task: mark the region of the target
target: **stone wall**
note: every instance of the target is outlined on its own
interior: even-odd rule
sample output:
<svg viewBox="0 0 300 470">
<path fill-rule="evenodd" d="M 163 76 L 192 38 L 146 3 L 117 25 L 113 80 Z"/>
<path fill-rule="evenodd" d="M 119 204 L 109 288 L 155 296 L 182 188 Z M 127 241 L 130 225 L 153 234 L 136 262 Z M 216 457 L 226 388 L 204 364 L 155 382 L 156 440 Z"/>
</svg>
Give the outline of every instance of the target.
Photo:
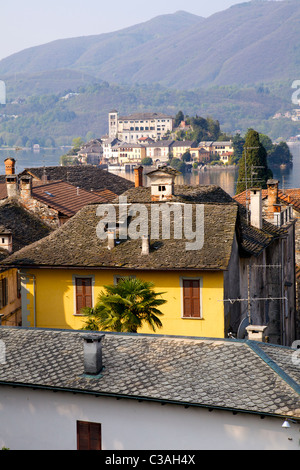
<svg viewBox="0 0 300 470">
<path fill-rule="evenodd" d="M 26 198 L 20 197 L 19 200 L 20 204 L 27 210 L 35 215 L 43 222 L 48 225 L 52 228 L 58 228 L 60 225 L 59 214 L 57 210 L 50 208 L 45 204 L 33 198 Z"/>
</svg>

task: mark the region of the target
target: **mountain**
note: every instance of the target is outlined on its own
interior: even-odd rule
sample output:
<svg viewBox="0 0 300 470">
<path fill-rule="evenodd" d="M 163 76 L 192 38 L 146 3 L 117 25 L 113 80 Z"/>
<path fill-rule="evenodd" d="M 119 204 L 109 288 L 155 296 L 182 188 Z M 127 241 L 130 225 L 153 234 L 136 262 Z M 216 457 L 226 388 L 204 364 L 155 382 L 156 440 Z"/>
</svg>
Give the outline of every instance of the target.
<svg viewBox="0 0 300 470">
<path fill-rule="evenodd" d="M 35 73 L 52 70 L 63 69 L 74 69 L 98 76 L 101 76 L 101 67 L 112 58 L 121 58 L 125 54 L 143 45 L 145 49 L 143 54 L 149 58 L 149 44 L 158 39 L 163 42 L 168 37 L 201 23 L 202 18 L 182 11 L 172 14 L 159 16 L 146 22 L 111 33 L 57 40 L 43 45 L 29 48 L 14 54 L 0 61 L 0 75 L 4 77 L 9 74 L 21 73 Z"/>
<path fill-rule="evenodd" d="M 85 73 L 106 81 L 121 84 L 137 83 L 144 84 L 158 83 L 164 86 L 180 89 L 192 89 L 214 85 L 248 84 L 297 79 L 300 75 L 300 0 L 267 1 L 257 0 L 239 4 L 206 18 L 199 17 L 182 11 L 169 15 L 163 15 L 143 23 L 111 33 L 59 40 L 43 45 L 27 49 L 0 61 L 0 75 L 2 79 L 11 74 L 24 73 L 38 73 L 62 69 Z"/>
</svg>

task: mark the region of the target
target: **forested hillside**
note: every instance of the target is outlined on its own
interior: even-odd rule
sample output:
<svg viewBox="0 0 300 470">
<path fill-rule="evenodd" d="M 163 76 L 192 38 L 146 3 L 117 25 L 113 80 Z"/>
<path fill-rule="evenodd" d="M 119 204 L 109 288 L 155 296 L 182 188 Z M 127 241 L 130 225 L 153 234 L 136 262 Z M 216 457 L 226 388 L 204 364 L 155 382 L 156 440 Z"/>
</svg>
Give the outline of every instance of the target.
<svg viewBox="0 0 300 470">
<path fill-rule="evenodd" d="M 276 113 L 292 112 L 295 106 L 292 102 L 292 82 L 300 77 L 300 4 L 299 0 L 265 1 L 258 0 L 239 4 L 205 19 L 182 11 L 169 15 L 163 15 L 135 26 L 107 34 L 60 40 L 22 51 L 0 61 L 0 78 L 5 81 L 7 93 L 7 104 L 0 107 L 0 144 L 30 146 L 35 143 L 42 145 L 69 145 L 75 137 L 99 137 L 107 132 L 107 113 L 115 107 L 122 114 L 145 111 L 165 112 L 174 116 L 180 109 L 187 115 L 209 116 L 219 121 L 223 132 L 244 134 L 251 127 L 275 140 L 285 139 L 300 134 L 299 122 L 294 122 L 290 118 L 272 119 Z"/>
<path fill-rule="evenodd" d="M 50 70 L 69 69 L 87 73 L 106 81 L 121 84 L 144 83 L 159 83 L 164 86 L 185 89 L 192 89 L 214 85 L 250 84 L 254 83 L 297 79 L 300 73 L 299 53 L 300 49 L 300 0 L 264 1 L 257 0 L 238 4 L 205 19 L 182 11 L 169 15 L 162 15 L 143 23 L 111 33 L 92 36 L 79 37 L 54 41 L 47 44 L 27 49 L 0 61 L 0 76 L 4 78 L 8 75 L 22 73 L 37 73 Z"/>
</svg>

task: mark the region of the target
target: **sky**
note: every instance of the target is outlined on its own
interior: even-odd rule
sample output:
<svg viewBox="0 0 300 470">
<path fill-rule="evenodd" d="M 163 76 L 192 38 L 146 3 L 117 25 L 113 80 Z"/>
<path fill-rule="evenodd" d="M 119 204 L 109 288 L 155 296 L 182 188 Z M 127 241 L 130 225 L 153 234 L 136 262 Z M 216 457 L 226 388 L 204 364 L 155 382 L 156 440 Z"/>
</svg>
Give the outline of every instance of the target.
<svg viewBox="0 0 300 470">
<path fill-rule="evenodd" d="M 57 39 L 77 37 L 111 32 L 149 20 L 159 15 L 174 13 L 180 9 L 199 16 L 207 17 L 215 13 L 226 9 L 235 4 L 244 2 L 244 0 L 184 0 L 151 0 L 147 3 L 140 0 L 57 0 L 46 1 L 36 0 L 10 0 L 1 2 L 0 9 L 0 60 L 14 53 L 30 47 L 47 43 Z"/>
</svg>

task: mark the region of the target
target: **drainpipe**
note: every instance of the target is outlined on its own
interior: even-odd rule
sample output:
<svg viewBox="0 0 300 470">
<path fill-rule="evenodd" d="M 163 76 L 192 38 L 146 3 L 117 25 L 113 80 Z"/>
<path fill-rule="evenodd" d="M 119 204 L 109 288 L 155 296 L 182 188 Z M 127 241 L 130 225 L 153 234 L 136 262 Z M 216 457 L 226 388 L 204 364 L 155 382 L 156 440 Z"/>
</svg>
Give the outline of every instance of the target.
<svg viewBox="0 0 300 470">
<path fill-rule="evenodd" d="M 31 276 L 33 283 L 33 306 L 34 322 L 33 320 L 34 325 L 32 326 L 36 327 L 36 279 L 35 275 L 28 273 L 21 273 L 21 272 L 19 269 L 18 272 L 20 276 L 22 275 L 26 277 L 28 280 Z"/>
</svg>

